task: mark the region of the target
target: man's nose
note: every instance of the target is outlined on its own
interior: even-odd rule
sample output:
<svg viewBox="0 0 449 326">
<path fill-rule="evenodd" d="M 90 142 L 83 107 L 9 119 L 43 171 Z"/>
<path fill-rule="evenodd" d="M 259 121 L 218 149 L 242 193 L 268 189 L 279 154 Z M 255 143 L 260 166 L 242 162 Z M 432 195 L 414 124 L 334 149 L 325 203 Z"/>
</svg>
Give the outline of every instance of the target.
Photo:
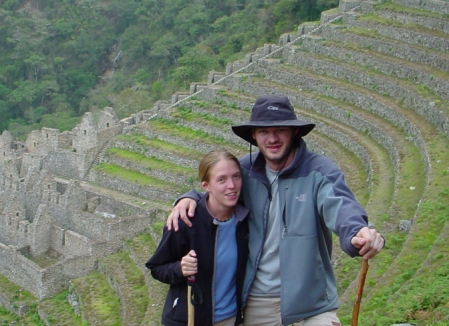
<svg viewBox="0 0 449 326">
<path fill-rule="evenodd" d="M 276 142 L 278 140 L 278 136 L 276 132 L 269 132 L 268 137 L 269 142 Z"/>
</svg>

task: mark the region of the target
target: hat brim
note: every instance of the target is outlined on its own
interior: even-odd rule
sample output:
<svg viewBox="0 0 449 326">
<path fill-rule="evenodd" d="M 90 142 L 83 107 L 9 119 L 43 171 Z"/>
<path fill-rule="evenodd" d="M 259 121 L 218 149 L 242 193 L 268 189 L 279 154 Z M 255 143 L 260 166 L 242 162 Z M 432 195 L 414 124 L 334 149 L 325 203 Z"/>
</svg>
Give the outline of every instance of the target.
<svg viewBox="0 0 449 326">
<path fill-rule="evenodd" d="M 256 142 L 252 136 L 252 128 L 257 127 L 275 127 L 286 126 L 297 127 L 298 131 L 297 137 L 302 137 L 308 134 L 315 126 L 315 124 L 309 122 L 298 120 L 278 120 L 276 121 L 254 121 L 234 126 L 231 127 L 234 133 L 241 138 L 255 146 L 257 146 Z"/>
</svg>

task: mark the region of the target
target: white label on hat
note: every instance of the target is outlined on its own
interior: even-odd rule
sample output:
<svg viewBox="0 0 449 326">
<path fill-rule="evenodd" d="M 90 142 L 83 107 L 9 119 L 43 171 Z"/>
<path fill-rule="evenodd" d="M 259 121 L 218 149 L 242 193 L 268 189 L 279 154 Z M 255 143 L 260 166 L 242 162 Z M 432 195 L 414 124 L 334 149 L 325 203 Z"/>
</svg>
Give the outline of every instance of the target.
<svg viewBox="0 0 449 326">
<path fill-rule="evenodd" d="M 270 106 L 269 105 L 267 109 L 270 110 L 278 110 L 278 107 Z"/>
</svg>

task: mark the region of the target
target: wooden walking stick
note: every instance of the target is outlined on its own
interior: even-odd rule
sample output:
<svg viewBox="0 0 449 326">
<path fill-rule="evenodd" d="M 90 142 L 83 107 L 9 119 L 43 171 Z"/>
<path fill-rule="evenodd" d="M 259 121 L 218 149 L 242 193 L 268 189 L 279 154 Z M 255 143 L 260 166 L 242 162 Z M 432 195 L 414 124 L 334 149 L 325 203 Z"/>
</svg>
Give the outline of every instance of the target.
<svg viewBox="0 0 449 326">
<path fill-rule="evenodd" d="M 352 318 L 351 322 L 351 326 L 357 326 L 360 307 L 363 291 L 365 281 L 369 266 L 369 264 L 368 260 L 363 259 L 362 264 L 357 293 L 354 304 Z"/>
<path fill-rule="evenodd" d="M 192 303 L 192 288 L 195 281 L 195 276 L 190 276 L 186 279 L 188 279 L 188 291 L 187 295 L 188 315 L 188 326 L 194 326 L 194 307 Z"/>
</svg>

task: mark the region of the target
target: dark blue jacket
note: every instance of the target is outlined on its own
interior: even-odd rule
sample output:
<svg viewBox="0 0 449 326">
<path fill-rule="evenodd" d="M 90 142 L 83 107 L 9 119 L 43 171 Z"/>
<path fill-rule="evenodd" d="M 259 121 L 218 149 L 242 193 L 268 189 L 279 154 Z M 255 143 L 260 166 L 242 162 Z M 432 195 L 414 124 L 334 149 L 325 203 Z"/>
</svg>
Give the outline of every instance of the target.
<svg viewBox="0 0 449 326">
<path fill-rule="evenodd" d="M 180 261 L 191 249 L 195 250 L 198 260 L 198 272 L 194 278 L 203 296 L 203 303 L 195 308 L 195 324 L 204 326 L 213 325 L 213 315 L 214 311 L 213 298 L 213 288 L 215 260 L 215 250 L 217 225 L 213 221 L 213 217 L 208 213 L 205 196 L 198 204 L 192 223 L 192 228 L 187 227 L 181 220 L 179 224 L 180 228 L 179 232 L 168 231 L 165 227 L 163 237 L 156 251 L 146 264 L 154 278 L 170 285 L 163 311 L 162 324 L 169 326 L 182 326 L 187 325 L 187 278 L 182 275 Z M 234 211 L 235 216 L 237 220 L 236 235 L 238 254 L 236 282 L 236 295 L 237 299 L 236 316 L 236 326 L 242 322 L 242 291 L 248 254 L 248 223 L 246 218 L 250 211 L 240 205 L 236 205 Z"/>
</svg>

